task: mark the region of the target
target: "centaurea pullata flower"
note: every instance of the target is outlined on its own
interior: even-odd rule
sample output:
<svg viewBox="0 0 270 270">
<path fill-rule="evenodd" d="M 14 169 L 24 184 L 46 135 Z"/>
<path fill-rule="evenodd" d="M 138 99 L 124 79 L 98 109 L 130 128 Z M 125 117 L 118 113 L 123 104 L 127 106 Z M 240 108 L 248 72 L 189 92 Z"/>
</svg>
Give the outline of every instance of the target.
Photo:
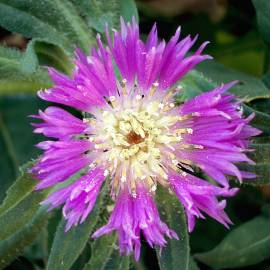
<svg viewBox="0 0 270 270">
<path fill-rule="evenodd" d="M 235 84 L 235 82 L 222 85 L 211 91 L 200 95 L 179 106 L 175 105 L 174 94 L 180 90 L 174 84 L 197 64 L 212 57 L 201 54 L 207 43 L 203 43 L 191 56 L 185 56 L 196 40 L 189 36 L 179 41 L 180 28 L 168 43 L 158 41 L 156 27 L 153 27 L 145 43 L 140 39 L 138 26 L 134 20 L 132 24 L 125 24 L 122 20 L 120 32 L 114 31 L 112 40 L 107 30 L 108 47 L 104 46 L 98 34 L 97 39 L 98 48 L 93 48 L 89 57 L 78 49 L 76 53 L 75 68 L 71 78 L 49 69 L 54 85 L 50 90 L 39 91 L 39 96 L 45 100 L 69 106 L 84 112 L 82 120 L 57 107 L 50 107 L 35 117 L 44 121 L 35 125 L 35 133 L 42 133 L 54 140 L 42 142 L 37 146 L 45 151 L 32 170 L 40 180 L 37 189 L 43 189 L 66 180 L 79 171 L 85 173 L 72 183 L 52 193 L 44 203 L 49 204 L 51 209 L 63 205 L 63 213 L 67 221 L 67 230 L 85 220 L 92 210 L 102 185 L 106 178 L 110 182 L 111 198 L 116 202 L 107 225 L 95 231 L 93 238 L 116 230 L 119 235 L 119 246 L 121 254 L 135 253 L 135 258 L 139 260 L 140 250 L 140 238 L 142 234 L 150 246 L 158 245 L 163 248 L 166 244 L 166 237 L 177 238 L 177 236 L 161 219 L 154 201 L 155 192 L 160 185 L 173 191 L 185 208 L 190 232 L 194 228 L 195 218 L 204 218 L 203 212 L 209 215 L 226 226 L 232 223 L 224 211 L 226 201 L 217 198 L 233 196 L 238 189 L 230 189 L 227 176 L 235 176 L 239 179 L 255 177 L 250 173 L 240 171 L 235 164 L 239 162 L 253 163 L 245 154 L 251 136 L 259 134 L 258 130 L 248 125 L 253 116 L 243 119 L 240 104 L 233 95 L 225 92 Z M 216 185 L 194 176 L 193 167 L 198 167 L 206 174 L 216 181 Z M 115 75 L 120 72 L 120 79 Z"/>
</svg>

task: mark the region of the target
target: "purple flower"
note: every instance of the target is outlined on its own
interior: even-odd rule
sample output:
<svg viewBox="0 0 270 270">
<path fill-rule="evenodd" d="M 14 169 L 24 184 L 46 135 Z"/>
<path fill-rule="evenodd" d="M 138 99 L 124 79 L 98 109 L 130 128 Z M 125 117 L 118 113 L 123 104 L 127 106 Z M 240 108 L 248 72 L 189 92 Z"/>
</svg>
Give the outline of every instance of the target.
<svg viewBox="0 0 270 270">
<path fill-rule="evenodd" d="M 165 223 L 161 221 L 157 208 L 151 194 L 143 185 L 137 184 L 137 192 L 139 194 L 135 197 L 130 195 L 128 190 L 122 190 L 116 203 L 115 208 L 109 220 L 108 224 L 99 229 L 94 233 L 93 237 L 96 238 L 102 235 L 112 232 L 113 230 L 117 230 L 119 237 L 120 254 L 126 253 L 127 255 L 134 251 L 136 260 L 138 260 L 140 255 L 140 234 L 142 233 L 148 243 L 152 248 L 155 244 L 161 247 L 165 246 L 166 242 L 164 235 L 170 238 L 178 238 L 175 232 L 169 229 Z"/>
<path fill-rule="evenodd" d="M 93 238 L 117 230 L 121 255 L 134 252 L 136 261 L 140 255 L 140 239 L 142 234 L 150 246 L 164 247 L 166 243 L 165 237 L 177 238 L 176 234 L 161 220 L 153 198 L 158 184 L 174 191 L 185 208 L 190 232 L 194 227 L 196 218 L 202 218 L 207 214 L 226 226 L 232 223 L 224 211 L 227 201 L 218 199 L 232 196 L 238 191 L 229 187 L 228 176 L 235 176 L 240 180 L 256 176 L 239 170 L 235 163 L 241 162 L 254 163 L 246 156 L 250 137 L 261 133 L 249 125 L 254 115 L 244 118 L 240 109 L 241 104 L 233 95 L 225 92 L 235 84 L 234 82 L 222 85 L 211 91 L 200 95 L 178 107 L 174 103 L 175 83 L 200 62 L 212 57 L 201 54 L 207 43 L 203 43 L 193 55 L 186 55 L 197 39 L 189 36 L 179 40 L 180 28 L 168 43 L 158 41 L 156 26 L 154 25 L 146 41 L 140 40 L 138 26 L 135 21 L 128 25 L 121 21 L 121 32 L 114 31 L 112 39 L 107 28 L 108 47 L 104 46 L 98 34 L 97 39 L 98 48 L 94 48 L 88 57 L 80 49 L 76 51 L 75 69 L 71 78 L 49 69 L 54 85 L 50 90 L 39 91 L 39 96 L 45 100 L 72 107 L 87 114 L 80 119 L 57 107 L 50 107 L 35 117 L 43 121 L 34 124 L 36 133 L 41 133 L 54 140 L 41 142 L 37 146 L 45 151 L 31 171 L 41 180 L 36 189 L 48 188 L 64 181 L 79 172 L 84 174 L 69 185 L 54 192 L 43 202 L 52 209 L 64 204 L 63 214 L 67 222 L 66 230 L 84 221 L 92 210 L 102 185 L 106 178 L 110 181 L 111 197 L 116 203 L 108 223 L 94 233 Z M 216 185 L 193 176 L 195 167 L 199 167 L 204 173 L 216 181 Z M 115 74 L 120 72 L 120 79 Z"/>
<path fill-rule="evenodd" d="M 93 208 L 102 184 L 104 180 L 103 172 L 105 171 L 100 168 L 97 168 L 90 171 L 86 174 L 78 179 L 73 183 L 65 187 L 58 190 L 50 195 L 42 204 L 50 204 L 50 210 L 59 206 L 63 204 L 63 212 L 64 218 L 68 220 L 66 227 L 66 231 L 70 229 L 74 225 L 84 222 Z"/>
</svg>

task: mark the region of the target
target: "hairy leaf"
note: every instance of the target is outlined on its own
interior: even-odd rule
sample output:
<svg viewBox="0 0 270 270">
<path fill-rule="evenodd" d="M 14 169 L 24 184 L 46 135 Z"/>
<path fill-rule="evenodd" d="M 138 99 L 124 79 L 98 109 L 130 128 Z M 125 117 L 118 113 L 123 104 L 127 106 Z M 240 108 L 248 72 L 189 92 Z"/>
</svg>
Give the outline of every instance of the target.
<svg viewBox="0 0 270 270">
<path fill-rule="evenodd" d="M 269 185 L 270 183 L 269 174 L 270 176 L 270 160 L 269 156 L 270 152 L 270 143 L 254 143 L 256 144 L 252 144 L 250 148 L 255 150 L 253 152 L 249 153 L 249 157 L 254 161 L 257 163 L 254 166 L 245 164 L 240 164 L 240 168 L 243 170 L 254 173 L 258 176 L 257 177 L 253 179 L 248 179 L 244 181 L 244 184 L 249 184 L 257 186 L 258 185 Z"/>
<path fill-rule="evenodd" d="M 184 210 L 182 206 L 175 196 L 170 195 L 163 189 L 159 189 L 157 193 L 157 201 L 162 220 L 173 230 L 178 234 L 179 240 L 173 239 L 169 239 L 166 247 L 161 250 L 157 249 L 157 254 L 159 263 L 161 270 L 189 270 L 189 259 L 190 255 L 189 238 Z"/>
<path fill-rule="evenodd" d="M 230 92 L 243 99 L 247 102 L 257 99 L 266 98 L 270 98 L 270 91 L 264 84 L 261 80 L 253 76 L 228 68 L 221 64 L 214 61 L 208 61 L 200 64 L 197 69 L 203 73 L 205 77 L 210 78 L 214 83 L 219 84 L 225 83 L 236 80 L 240 82 L 232 88 Z"/>
<path fill-rule="evenodd" d="M 119 258 L 120 256 L 118 251 L 117 250 L 117 246 L 116 244 L 117 238 L 115 234 L 111 234 L 109 235 L 103 236 L 94 241 L 93 245 L 92 246 L 92 251 L 91 256 L 89 261 L 85 266 L 83 270 L 90 270 L 94 269 L 107 270 L 112 269 L 117 270 L 117 269 L 121 270 L 128 269 L 127 259 L 124 257 Z M 111 267 L 112 264 L 116 265 L 115 269 Z"/>
<path fill-rule="evenodd" d="M 179 90 L 175 97 L 176 98 L 176 102 L 181 103 L 186 101 L 198 95 L 202 94 L 202 93 L 213 89 L 216 85 L 214 82 L 207 78 L 200 72 L 193 70 L 188 73 L 184 78 L 180 80 L 178 86 L 179 86 Z"/>
<path fill-rule="evenodd" d="M 12 261 L 21 253 L 22 253 L 25 247 L 31 244 L 40 233 L 42 229 L 47 225 L 50 215 L 44 209 L 40 209 L 30 222 L 26 224 L 23 228 L 18 231 L 9 238 L 3 241 L 0 241 L 0 267 L 1 269 L 8 265 Z"/>
<path fill-rule="evenodd" d="M 70 74 L 72 69 L 71 58 L 69 58 L 61 48 L 53 44 L 51 44 L 34 39 L 29 42 L 26 50 L 23 54 L 21 58 L 20 65 L 23 72 L 25 76 L 31 76 L 35 78 L 37 71 L 42 68 L 38 65 L 44 66 L 48 66 L 53 67 L 64 73 Z M 47 84 L 50 82 L 49 77 L 46 82 Z M 46 74 L 48 77 L 47 71 Z"/>
<path fill-rule="evenodd" d="M 119 24 L 120 14 L 120 9 L 121 9 L 119 0 L 113 0 L 109 1 L 103 0 L 72 0 L 73 4 L 77 7 L 80 13 L 87 23 L 89 27 L 93 28 L 99 32 L 104 32 L 106 23 L 111 27 L 118 28 Z"/>
<path fill-rule="evenodd" d="M 28 166 L 25 166 L 21 176 L 17 180 L 10 188 L 7 192 L 7 195 L 4 201 L 0 207 L 0 224 L 1 228 L 0 233 L 0 240 L 4 240 L 6 239 L 19 230 L 32 219 L 39 207 L 39 203 L 45 198 L 47 193 L 46 191 L 38 192 L 33 190 L 36 182 L 27 172 L 27 170 L 31 164 L 28 164 Z"/>
<path fill-rule="evenodd" d="M 87 51 L 92 41 L 92 34 L 90 30 L 79 15 L 71 2 L 67 0 L 48 0 L 38 1 L 16 0 L 0 0 L 0 25 L 10 31 L 19 33 L 30 38 L 37 38 L 43 41 L 60 46 L 64 50 L 71 55 L 73 52 L 76 46 L 78 46 Z"/>
<path fill-rule="evenodd" d="M 106 23 L 111 28 L 119 28 L 120 20 L 121 15 L 125 21 L 131 21 L 133 16 L 134 16 L 138 22 L 138 12 L 134 0 L 112 0 L 108 1 L 104 0 L 72 0 L 73 4 L 75 5 L 82 16 L 90 27 L 94 28 L 97 32 L 103 33 L 105 29 Z"/>
<path fill-rule="evenodd" d="M 252 220 L 241 225 L 237 228 L 229 232 L 227 236 L 221 241 L 221 243 L 212 250 L 208 252 L 197 254 L 195 256 L 197 259 L 215 269 L 234 268 L 242 267 L 256 264 L 270 257 L 269 248 L 270 250 L 270 234 L 269 230 L 270 224 L 270 219 L 265 217 L 257 217 Z"/>
<path fill-rule="evenodd" d="M 14 233 L 22 228 L 28 221 L 32 219 L 39 207 L 39 203 L 46 197 L 46 192 L 39 192 L 35 191 L 37 192 L 33 192 L 28 196 L 27 196 L 19 203 L 10 208 L 1 215 L 0 216 L 0 224 L 1 228 L 0 233 L 0 240 L 2 240 L 6 239 L 12 235 Z"/>
<path fill-rule="evenodd" d="M 248 115 L 252 113 L 255 113 L 255 117 L 252 121 L 252 126 L 253 126 L 261 130 L 262 131 L 264 136 L 269 135 L 270 135 L 270 115 L 266 113 L 258 111 L 251 107 L 243 104 L 244 112 Z"/>
<path fill-rule="evenodd" d="M 135 16 L 136 21 L 139 22 L 138 9 L 137 11 L 136 5 L 134 0 L 120 0 L 121 7 L 121 11 L 120 12 L 123 17 L 125 20 L 126 21 L 131 21 L 133 16 L 134 18 Z"/>
<path fill-rule="evenodd" d="M 87 242 L 91 236 L 93 230 L 98 221 L 98 218 L 103 201 L 104 192 L 101 191 L 101 193 L 98 199 L 94 208 L 87 219 L 81 224 L 72 228 L 67 232 L 65 232 L 65 229 L 66 222 L 63 218 L 57 229 L 48 262 L 47 270 L 68 270 L 79 256 L 83 250 Z"/>
<path fill-rule="evenodd" d="M 110 260 L 108 262 L 104 270 L 129 270 L 130 268 L 130 258 L 127 256 L 120 256 L 118 250 L 115 250 L 112 255 Z"/>
<path fill-rule="evenodd" d="M 26 53 L 22 53 L 16 50 L 0 46 L 0 95 L 13 93 L 34 92 L 43 87 L 46 87 L 50 85 L 50 80 L 48 76 L 46 71 L 40 67 L 36 66 L 35 60 L 33 60 L 34 56 L 32 55 L 33 51 L 27 51 Z"/>
<path fill-rule="evenodd" d="M 264 40 L 270 43 L 270 19 L 269 15 L 270 11 L 270 2 L 267 0 L 252 0 L 254 6 L 256 10 L 257 15 L 258 27 Z"/>
<path fill-rule="evenodd" d="M 0 215 L 1 215 L 17 205 L 24 199 L 29 195 L 30 195 L 34 188 L 37 183 L 29 173 L 27 173 L 27 169 L 34 163 L 30 162 L 22 168 L 22 173 L 20 176 L 6 192 L 6 196 L 3 202 L 0 206 Z"/>
</svg>

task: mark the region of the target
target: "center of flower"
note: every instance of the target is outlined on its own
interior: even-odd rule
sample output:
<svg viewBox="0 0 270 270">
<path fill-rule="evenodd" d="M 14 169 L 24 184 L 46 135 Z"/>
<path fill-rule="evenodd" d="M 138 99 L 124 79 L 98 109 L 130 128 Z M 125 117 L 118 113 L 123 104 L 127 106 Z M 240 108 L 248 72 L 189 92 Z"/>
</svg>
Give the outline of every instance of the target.
<svg viewBox="0 0 270 270">
<path fill-rule="evenodd" d="M 141 95 L 125 96 L 125 100 L 120 97 L 110 97 L 108 104 L 105 108 L 94 113 L 95 119 L 91 122 L 92 134 L 89 139 L 94 145 L 93 157 L 97 151 L 99 157 L 94 160 L 91 166 L 102 165 L 106 166 L 106 175 L 112 176 L 112 190 L 115 195 L 123 188 L 128 187 L 133 195 L 136 196 L 136 187 L 139 181 L 143 181 L 150 191 L 155 191 L 158 182 L 163 185 L 167 185 L 168 169 L 179 170 L 179 161 L 176 157 L 175 149 L 195 147 L 192 145 L 184 144 L 183 135 L 193 131 L 189 128 L 183 127 L 183 117 L 179 116 L 179 113 L 175 107 L 171 96 L 161 95 L 154 96 L 150 89 L 148 96 Z"/>
<path fill-rule="evenodd" d="M 131 145 L 138 144 L 144 141 L 144 138 L 137 134 L 133 131 L 132 131 L 126 135 L 126 141 Z"/>
</svg>

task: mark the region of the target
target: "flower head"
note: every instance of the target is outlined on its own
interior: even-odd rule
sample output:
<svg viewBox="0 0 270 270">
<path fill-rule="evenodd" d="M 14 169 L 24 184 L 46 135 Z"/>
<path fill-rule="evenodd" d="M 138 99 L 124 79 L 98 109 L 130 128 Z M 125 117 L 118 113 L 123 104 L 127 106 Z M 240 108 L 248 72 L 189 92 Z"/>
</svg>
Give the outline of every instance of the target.
<svg viewBox="0 0 270 270">
<path fill-rule="evenodd" d="M 95 237 L 117 230 L 119 237 L 120 252 L 128 254 L 134 251 L 136 260 L 140 254 L 140 238 L 142 234 L 150 246 L 157 245 L 161 247 L 167 245 L 165 237 L 178 238 L 161 219 L 154 201 L 155 192 L 159 184 L 174 191 L 186 210 L 190 231 L 194 228 L 195 218 L 203 218 L 206 213 L 226 226 L 232 223 L 224 211 L 226 200 L 218 201 L 218 197 L 230 197 L 236 193 L 238 189 L 230 189 L 227 176 L 235 176 L 240 180 L 255 176 L 249 173 L 240 171 L 235 164 L 239 162 L 253 163 L 245 154 L 251 137 L 260 133 L 248 124 L 254 115 L 245 119 L 239 109 L 240 103 L 233 95 L 225 93 L 235 82 L 222 85 L 207 93 L 202 94 L 179 106 L 175 104 L 174 95 L 178 89 L 173 85 L 198 63 L 212 57 L 201 54 L 207 43 L 203 43 L 191 56 L 185 56 L 196 40 L 189 36 L 179 40 L 180 28 L 168 43 L 158 41 L 156 26 L 154 25 L 145 43 L 140 39 L 138 26 L 135 21 L 128 25 L 121 20 L 121 32 L 114 31 L 112 39 L 107 29 L 108 48 L 104 46 L 98 34 L 97 39 L 98 48 L 94 48 L 88 57 L 80 49 L 76 51 L 75 69 L 71 78 L 49 69 L 54 85 L 51 89 L 38 92 L 41 99 L 72 107 L 85 113 L 82 120 L 57 107 L 50 107 L 36 116 L 43 123 L 34 124 L 36 133 L 41 133 L 55 140 L 42 142 L 37 146 L 45 151 L 31 171 L 41 180 L 36 188 L 41 189 L 58 184 L 81 170 L 85 174 L 69 185 L 51 194 L 44 202 L 54 208 L 64 204 L 63 213 L 67 221 L 67 229 L 84 221 L 91 212 L 101 187 L 106 178 L 110 182 L 111 196 L 116 203 L 107 225 L 94 232 Z M 193 176 L 193 167 L 198 167 L 217 182 L 216 185 Z M 118 79 L 115 65 L 121 74 Z"/>
</svg>

